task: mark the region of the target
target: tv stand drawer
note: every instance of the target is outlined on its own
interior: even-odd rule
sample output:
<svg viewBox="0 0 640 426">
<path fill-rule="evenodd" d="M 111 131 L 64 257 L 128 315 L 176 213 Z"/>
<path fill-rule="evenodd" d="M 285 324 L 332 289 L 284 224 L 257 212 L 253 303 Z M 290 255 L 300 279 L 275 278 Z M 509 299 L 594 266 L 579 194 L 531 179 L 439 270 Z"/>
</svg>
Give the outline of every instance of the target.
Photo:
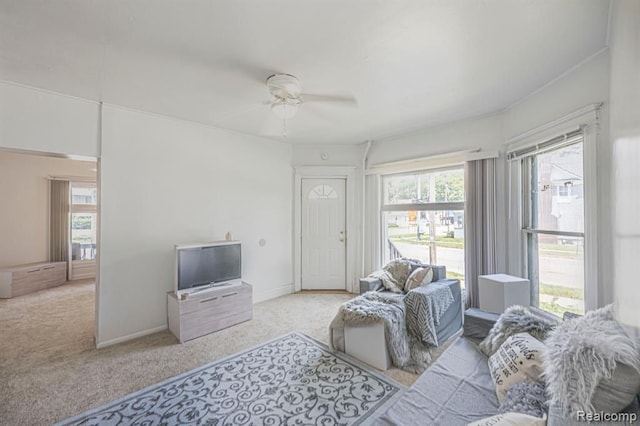
<svg viewBox="0 0 640 426">
<path fill-rule="evenodd" d="M 211 288 L 201 292 L 189 295 L 186 300 L 180 300 L 179 306 L 181 315 L 223 305 L 226 305 L 239 298 L 242 300 L 251 299 L 252 291 L 250 285 L 239 285 Z"/>
<path fill-rule="evenodd" d="M 171 291 L 168 296 L 168 316 L 169 328 L 178 338 L 182 342 L 220 330 L 252 318 L 252 286 L 243 282 L 241 285 L 226 286 L 217 288 L 213 288 L 194 294 L 189 295 L 186 300 L 179 300 Z"/>
</svg>

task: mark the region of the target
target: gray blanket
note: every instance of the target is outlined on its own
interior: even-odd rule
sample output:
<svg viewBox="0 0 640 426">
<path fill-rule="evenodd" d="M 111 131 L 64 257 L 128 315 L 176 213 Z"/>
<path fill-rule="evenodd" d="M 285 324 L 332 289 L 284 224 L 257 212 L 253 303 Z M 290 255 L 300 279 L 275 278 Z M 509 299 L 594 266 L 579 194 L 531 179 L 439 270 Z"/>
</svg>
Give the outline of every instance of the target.
<svg viewBox="0 0 640 426">
<path fill-rule="evenodd" d="M 441 317 L 454 301 L 453 295 L 449 286 L 445 284 L 432 283 L 428 285 L 420 287 L 406 294 L 404 298 L 407 313 L 406 317 L 408 332 L 429 346 L 439 346 L 436 329 L 439 324 Z"/>
<path fill-rule="evenodd" d="M 387 347 L 394 366 L 416 373 L 422 372 L 427 367 L 431 360 L 430 347 L 422 342 L 420 338 L 407 332 L 404 295 L 375 292 L 368 292 L 343 304 L 330 326 L 330 343 L 333 349 L 344 351 L 344 324 L 363 324 L 384 321 Z"/>
</svg>

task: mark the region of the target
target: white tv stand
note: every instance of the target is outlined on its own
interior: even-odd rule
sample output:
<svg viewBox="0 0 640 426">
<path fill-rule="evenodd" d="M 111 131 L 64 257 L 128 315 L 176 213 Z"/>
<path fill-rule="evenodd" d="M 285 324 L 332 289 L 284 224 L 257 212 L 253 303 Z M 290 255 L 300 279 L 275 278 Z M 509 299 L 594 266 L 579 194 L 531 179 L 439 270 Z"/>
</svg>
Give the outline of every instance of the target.
<svg viewBox="0 0 640 426">
<path fill-rule="evenodd" d="M 178 298 L 174 291 L 167 294 L 168 305 L 168 322 L 170 331 L 178 338 L 181 343 L 237 324 L 252 319 L 253 314 L 252 307 L 252 286 L 244 282 L 239 285 L 212 287 L 205 290 L 189 294 L 184 300 Z"/>
</svg>

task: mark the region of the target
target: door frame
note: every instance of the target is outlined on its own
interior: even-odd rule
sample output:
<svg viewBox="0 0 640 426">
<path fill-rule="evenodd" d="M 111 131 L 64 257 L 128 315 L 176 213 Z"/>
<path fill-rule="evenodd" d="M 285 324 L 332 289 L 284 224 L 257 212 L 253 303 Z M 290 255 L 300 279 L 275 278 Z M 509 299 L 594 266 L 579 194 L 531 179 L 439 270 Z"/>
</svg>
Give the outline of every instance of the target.
<svg viewBox="0 0 640 426">
<path fill-rule="evenodd" d="M 357 241 L 359 240 L 358 229 L 356 225 L 356 196 L 355 167 L 309 166 L 295 167 L 294 184 L 294 239 L 293 243 L 294 251 L 294 291 L 301 291 L 302 257 L 301 239 L 302 195 L 302 179 L 306 178 L 323 179 L 346 179 L 345 203 L 346 245 L 345 255 L 346 269 L 345 278 L 347 291 L 357 293 L 356 289 L 357 279 Z"/>
</svg>

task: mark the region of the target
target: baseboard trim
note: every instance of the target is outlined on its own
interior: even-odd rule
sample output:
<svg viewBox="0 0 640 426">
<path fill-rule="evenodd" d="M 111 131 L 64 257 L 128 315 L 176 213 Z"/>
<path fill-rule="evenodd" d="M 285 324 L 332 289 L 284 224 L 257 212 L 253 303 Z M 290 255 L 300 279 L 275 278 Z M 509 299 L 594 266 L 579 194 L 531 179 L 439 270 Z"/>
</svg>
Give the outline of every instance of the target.
<svg viewBox="0 0 640 426">
<path fill-rule="evenodd" d="M 253 304 L 257 303 L 272 299 L 278 297 L 294 293 L 294 283 L 290 283 L 278 287 L 263 291 L 257 290 L 257 286 L 252 284 L 253 288 Z"/>
<path fill-rule="evenodd" d="M 168 327 L 165 323 L 165 325 L 160 326 L 138 332 L 124 336 L 112 339 L 102 342 L 96 342 L 96 348 L 99 349 L 127 341 L 131 340 L 151 334 L 166 330 Z"/>
</svg>

